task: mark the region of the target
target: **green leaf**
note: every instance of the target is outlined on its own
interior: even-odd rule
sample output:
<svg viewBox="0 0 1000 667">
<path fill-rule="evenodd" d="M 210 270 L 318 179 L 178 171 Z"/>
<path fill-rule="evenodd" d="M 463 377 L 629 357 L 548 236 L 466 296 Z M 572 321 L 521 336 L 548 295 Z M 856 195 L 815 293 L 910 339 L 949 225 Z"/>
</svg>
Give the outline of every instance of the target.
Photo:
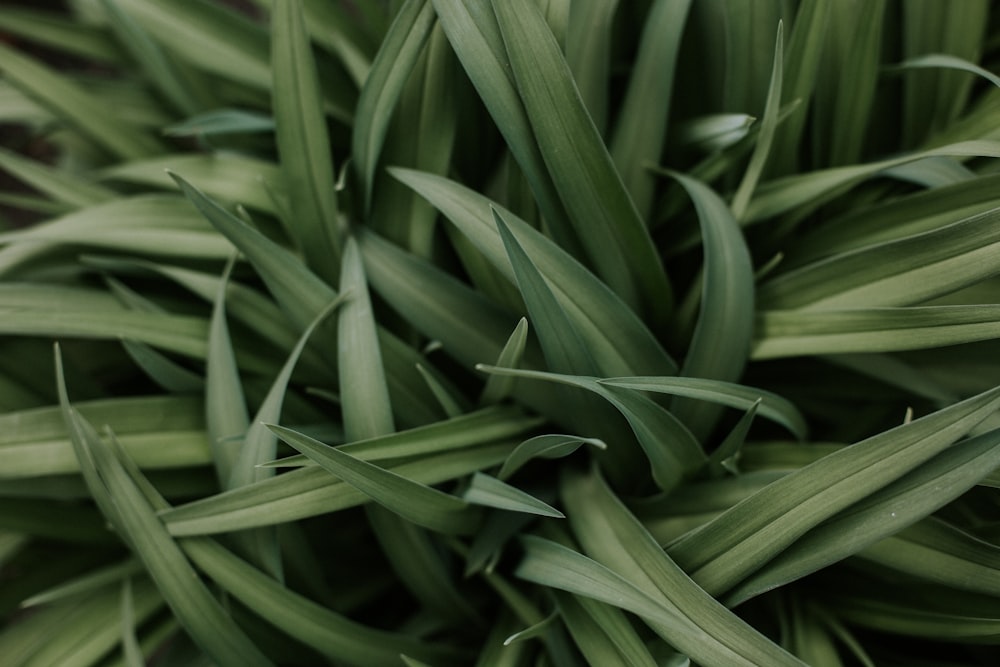
<svg viewBox="0 0 1000 667">
<path fill-rule="evenodd" d="M 99 172 L 103 179 L 132 183 L 155 188 L 175 191 L 177 186 L 169 172 L 175 172 L 198 184 L 199 189 L 211 196 L 229 202 L 241 204 L 250 208 L 274 214 L 277 210 L 272 190 L 282 184 L 280 168 L 272 162 L 229 153 L 220 153 L 205 155 L 193 154 L 170 155 L 119 164 Z"/>
<path fill-rule="evenodd" d="M 1000 247 L 1000 235 L 996 231 L 1000 208 L 996 208 L 935 229 L 858 249 L 804 266 L 774 278 L 761 286 L 758 297 L 762 306 L 775 309 L 788 308 L 823 310 L 883 306 L 903 306 L 919 303 L 975 283 L 997 274 L 995 255 Z"/>
<path fill-rule="evenodd" d="M 377 504 L 366 505 L 365 514 L 375 536 L 392 569 L 404 587 L 409 590 L 422 605 L 449 621 L 460 623 L 481 623 L 482 619 L 453 581 L 451 563 L 432 533 L 412 523 Z"/>
<path fill-rule="evenodd" d="M 835 4 L 829 0 L 807 0 L 799 3 L 791 28 L 783 65 L 782 106 L 801 100 L 796 112 L 781 122 L 776 130 L 769 171 L 779 175 L 795 171 L 801 158 L 799 148 L 808 116 L 807 112 L 816 88 L 823 83 L 817 75 L 817 69 L 827 45 L 827 39 L 824 34 L 830 21 L 830 13 Z"/>
<path fill-rule="evenodd" d="M 239 134 L 267 133 L 275 131 L 275 121 L 272 116 L 240 109 L 219 109 L 194 115 L 179 123 L 166 127 L 163 131 L 166 136 L 177 137 L 191 137 L 204 138 L 224 135 Z"/>
<path fill-rule="evenodd" d="M 656 184 L 654 176 L 649 173 L 648 165 L 659 163 L 668 126 L 667 122 L 671 106 L 675 75 L 682 36 L 691 4 L 690 0 L 657 0 L 650 9 L 643 26 L 638 48 L 638 52 L 609 145 L 610 153 L 623 182 L 643 219 L 650 224 Z M 648 112 L 653 108 L 659 110 L 655 115 Z"/>
<path fill-rule="evenodd" d="M 13 335 L 31 335 L 45 337 L 72 337 L 90 339 L 109 339 L 130 338 L 190 357 L 205 358 L 207 325 L 203 319 L 196 317 L 128 311 L 107 307 L 97 309 L 81 304 L 73 304 L 57 310 L 54 306 L 58 301 L 45 301 L 45 307 L 36 309 L 12 306 L 7 294 L 0 294 L 0 334 Z M 37 290 L 23 289 L 26 294 Z M 22 285 L 10 284 L 19 289 Z"/>
<path fill-rule="evenodd" d="M 638 667 L 656 667 L 656 663 L 634 628 L 621 611 L 614 607 L 583 597 L 557 592 L 555 596 L 558 606 L 559 614 L 589 664 L 626 664 Z"/>
<path fill-rule="evenodd" d="M 122 646 L 125 662 L 128 667 L 141 667 L 145 664 L 145 660 L 137 640 L 136 631 L 135 603 L 133 596 L 133 589 L 131 579 L 125 579 L 121 588 Z"/>
<path fill-rule="evenodd" d="M 360 252 L 354 238 L 349 238 L 345 246 L 340 284 L 346 295 L 346 300 L 339 314 L 338 329 L 338 360 L 340 384 L 344 389 L 341 395 L 341 407 L 346 439 L 351 441 L 383 436 L 395 430 L 390 399 L 377 338 L 376 326 Z"/>
<path fill-rule="evenodd" d="M 759 315 L 757 336 L 752 355 L 755 360 L 812 354 L 873 353 L 939 347 L 1000 337 L 1000 307 L 993 304 L 969 306 L 936 306 L 901 308 L 877 308 L 819 311 L 765 311 Z"/>
<path fill-rule="evenodd" d="M 268 89 L 272 83 L 267 59 L 268 47 L 266 31 L 257 23 L 237 11 L 202 0 L 181 0 L 167 4 L 148 0 L 115 0 L 151 35 L 177 57 L 206 71 L 220 76 L 224 80 L 231 80 L 260 89 Z"/>
<path fill-rule="evenodd" d="M 373 288 L 407 320 L 431 339 L 441 341 L 446 351 L 470 366 L 483 358 L 492 359 L 499 355 L 512 317 L 454 278 L 425 261 L 370 233 L 362 233 L 357 237 L 365 260 L 366 274 Z"/>
<path fill-rule="evenodd" d="M 569 220 L 536 141 L 513 77 L 502 35 L 494 12 L 480 0 L 463 0 L 456 2 L 433 0 L 434 9 L 448 39 L 480 98 L 485 105 L 530 185 L 542 213 L 550 226 L 553 238 L 576 257 L 580 255 L 580 242 Z"/>
<path fill-rule="evenodd" d="M 205 465 L 211 460 L 208 441 L 204 429 L 204 419 L 199 400 L 193 397 L 134 397 L 79 403 L 76 408 L 86 419 L 101 423 L 114 423 L 120 433 L 121 442 L 128 452 L 142 467 L 156 469 Z M 79 467 L 58 408 L 47 407 L 6 413 L 0 417 L 0 467 L 3 477 L 9 479 L 36 477 L 77 472 Z"/>
<path fill-rule="evenodd" d="M 875 138 L 872 134 L 877 126 L 879 72 L 886 35 L 885 25 L 892 25 L 892 15 L 887 15 L 887 3 L 883 0 L 855 3 L 829 2 L 828 6 L 817 12 L 825 15 L 820 38 L 816 34 L 802 38 L 822 43 L 813 78 L 813 97 L 811 108 L 814 122 L 819 129 L 815 134 L 816 155 L 813 160 L 813 166 L 831 166 L 852 165 L 864 159 L 869 145 Z M 815 25 L 820 31 L 819 17 L 815 17 Z M 898 122 L 896 112 L 891 122 Z"/>
<path fill-rule="evenodd" d="M 945 8 L 929 2 L 920 2 L 906 6 L 901 18 L 901 48 L 904 59 L 917 58 L 930 54 L 942 54 L 974 62 L 979 61 L 986 44 L 990 3 L 980 0 L 967 3 L 964 12 L 953 15 Z M 916 145 L 935 136 L 962 114 L 968 102 L 974 79 L 959 71 L 938 69 L 934 70 L 910 70 L 904 77 L 902 103 L 902 140 L 908 145 Z"/>
<path fill-rule="evenodd" d="M 744 113 L 720 113 L 704 115 L 688 120 L 679 126 L 677 132 L 678 136 L 677 141 L 686 145 L 691 145 L 703 151 L 710 152 L 720 151 L 745 138 L 757 119 Z"/>
<path fill-rule="evenodd" d="M 535 458 L 545 458 L 549 459 L 565 457 L 573 453 L 583 444 L 588 444 L 602 450 L 608 449 L 606 443 L 597 439 L 577 436 L 557 434 L 544 434 L 526 440 L 517 447 L 506 460 L 498 475 L 501 480 L 505 480 L 529 461 Z"/>
<path fill-rule="evenodd" d="M 772 72 L 765 106 L 756 143 L 747 168 L 730 205 L 734 218 L 739 221 L 745 216 L 748 204 L 761 177 L 769 157 L 777 126 L 782 98 L 783 68 L 783 24 L 779 20 L 775 42 Z"/>
<path fill-rule="evenodd" d="M 656 632 L 673 646 L 702 664 L 736 664 L 741 661 L 760 665 L 801 664 L 705 592 L 670 558 L 636 519 L 613 494 L 600 477 L 592 472 L 589 476 L 574 471 L 563 478 L 561 492 L 573 532 L 590 556 L 623 577 L 632 588 L 643 591 L 660 605 L 682 618 L 692 633 L 702 634 L 699 641 L 692 636 L 680 637 L 651 625 Z M 709 651 L 720 653 L 732 652 L 732 656 L 721 663 L 709 656 Z"/>
<path fill-rule="evenodd" d="M 6 661 L 19 665 L 62 665 L 83 667 L 95 664 L 118 647 L 121 642 L 121 592 L 119 587 L 106 587 L 102 591 L 74 601 L 64 601 L 44 610 L 32 611 L 32 623 L 8 627 L 0 637 L 0 648 Z M 134 586 L 134 615 L 138 622 L 144 622 L 163 610 L 163 603 L 154 586 L 146 580 Z"/>
<path fill-rule="evenodd" d="M 737 463 L 740 451 L 745 443 L 747 435 L 763 399 L 758 398 L 746 411 L 720 444 L 709 456 L 708 466 L 716 476 L 726 473 L 739 474 Z"/>
<path fill-rule="evenodd" d="M 511 406 L 495 406 L 483 408 L 474 412 L 414 428 L 341 445 L 339 449 L 367 461 L 415 458 L 522 436 L 540 426 L 543 420 L 526 414 L 518 408 Z M 272 464 L 276 467 L 308 463 L 309 459 L 302 456 L 283 459 Z"/>
<path fill-rule="evenodd" d="M 277 245 L 218 205 L 180 176 L 171 174 L 183 192 L 195 205 L 202 214 L 245 255 L 258 271 L 279 304 L 300 330 L 306 328 L 316 314 L 336 298 L 336 292 L 313 273 L 289 251 Z"/>
<path fill-rule="evenodd" d="M 429 0 L 408 0 L 397 14 L 377 54 L 362 88 L 356 113 L 357 122 L 352 135 L 352 154 L 363 185 L 365 208 L 368 212 L 371 207 L 376 165 L 385 140 L 387 129 L 397 102 L 435 23 L 435 13 Z"/>
<path fill-rule="evenodd" d="M 106 31 L 99 27 L 85 24 L 56 12 L 31 9 L 19 6 L 10 6 L 0 9 L 0 22 L 5 32 L 35 43 L 89 60 L 94 60 L 108 64 L 118 64 L 124 55 L 115 43 L 109 39 Z"/>
<path fill-rule="evenodd" d="M 651 240 L 573 83 L 571 73 L 553 36 L 536 5 L 528 0 L 511 0 L 493 3 L 518 89 L 539 148 L 576 232 L 599 276 L 631 307 L 660 326 L 670 309 L 671 288 Z"/>
<path fill-rule="evenodd" d="M 692 377 L 632 377 L 628 378 L 610 378 L 599 380 L 601 384 L 635 390 L 662 393 L 713 402 L 742 410 L 747 410 L 760 400 L 759 414 L 784 426 L 799 439 L 805 439 L 808 432 L 808 426 L 805 418 L 793 403 L 773 392 L 723 381 Z"/>
<path fill-rule="evenodd" d="M 178 394 L 199 393 L 204 390 L 205 384 L 203 376 L 190 370 L 149 346 L 135 341 L 123 340 L 122 345 L 128 355 L 144 373 L 158 385 L 169 393 Z"/>
<path fill-rule="evenodd" d="M 115 192 L 96 183 L 87 177 L 67 170 L 50 167 L 40 162 L 29 159 L 12 151 L 0 148 L 0 167 L 50 198 L 74 208 L 81 208 L 109 201 L 117 196 Z"/>
<path fill-rule="evenodd" d="M 153 508 L 118 460 L 89 424 L 70 406 L 62 373 L 61 359 L 57 348 L 56 361 L 61 407 L 85 480 L 99 507 L 144 564 L 151 577 L 177 617 L 200 646 L 222 665 L 268 665 L 272 664 L 236 625 L 200 580 L 155 513 Z"/>
<path fill-rule="evenodd" d="M 184 79 L 182 73 L 169 59 L 160 47 L 141 26 L 119 7 L 116 0 L 101 0 L 101 6 L 107 14 L 114 33 L 157 90 L 176 110 L 188 115 L 195 113 L 203 102 Z"/>
<path fill-rule="evenodd" d="M 940 53 L 942 54 L 929 54 L 908 58 L 897 65 L 888 69 L 890 71 L 925 68 L 941 68 L 958 70 L 974 74 L 990 82 L 995 86 L 1000 87 L 1000 77 L 968 60 L 953 55 Z"/>
<path fill-rule="evenodd" d="M 612 33 L 613 24 L 618 4 L 617 0 L 586 0 L 569 4 L 569 16 L 565 47 L 566 59 L 583 102 L 596 127 L 602 134 L 607 125 Z"/>
<path fill-rule="evenodd" d="M 477 369 L 491 373 L 504 374 L 520 378 L 542 380 L 585 389 L 600 396 L 612 404 L 626 418 L 649 461 L 651 474 L 661 490 L 669 490 L 675 487 L 685 475 L 690 475 L 704 464 L 705 456 L 699 443 L 691 434 L 672 414 L 644 396 L 600 383 L 597 378 L 526 370 L 504 369 L 480 365 Z"/>
<path fill-rule="evenodd" d="M 521 318 L 500 353 L 494 365 L 499 367 L 516 368 L 520 365 L 526 344 L 528 331 L 528 323 L 526 318 Z M 498 403 L 511 393 L 515 380 L 510 377 L 495 375 L 488 378 L 480 397 L 480 404 L 487 405 Z"/>
<path fill-rule="evenodd" d="M 869 163 L 833 168 L 787 176 L 764 183 L 759 187 L 742 220 L 743 224 L 752 224 L 797 209 L 801 211 L 812 210 L 847 190 L 887 169 L 930 157 L 976 157 L 1000 157 L 1000 142 L 981 140 L 955 143 L 924 151 L 908 153 L 902 156 Z"/>
<path fill-rule="evenodd" d="M 852 504 L 882 489 L 944 450 L 1000 406 L 1000 390 L 994 389 L 945 409 L 884 432 L 831 454 L 770 484 L 701 528 L 671 545 L 667 552 L 707 591 L 716 594 L 724 592 L 761 567 L 808 531 Z"/>
<path fill-rule="evenodd" d="M 558 302 L 539 271 L 510 232 L 500 213 L 494 209 L 493 215 L 521 293 L 544 353 L 548 367 L 555 372 L 568 374 L 593 375 L 597 373 L 597 365 L 584 342 Z"/>
<path fill-rule="evenodd" d="M 658 367 L 663 375 L 675 373 L 676 365 L 646 326 L 610 289 L 557 245 L 515 215 L 483 196 L 459 184 L 434 175 L 402 169 L 390 169 L 392 174 L 418 192 L 443 213 L 475 246 L 489 261 L 513 283 L 516 279 L 492 213 L 493 208 L 501 215 L 516 240 L 541 273 L 580 336 L 585 340 L 603 375 L 632 374 Z M 621 345 L 622 340 L 630 341 L 628 345 Z"/>
<path fill-rule="evenodd" d="M 398 666 L 399 654 L 403 652 L 433 661 L 453 657 L 452 650 L 432 646 L 408 635 L 386 632 L 359 624 L 289 589 L 211 540 L 202 538 L 188 538 L 180 542 L 185 552 L 207 575 L 248 608 L 292 637 L 315 649 L 331 660 L 354 665 Z"/>
<path fill-rule="evenodd" d="M 205 413 L 216 475 L 223 488 L 230 488 L 230 481 L 243 444 L 242 439 L 250 423 L 244 393 L 226 318 L 226 291 L 229 278 L 235 263 L 233 256 L 227 264 L 219 284 L 213 307 L 208 340 L 208 352 L 206 360 Z"/>
<path fill-rule="evenodd" d="M 80 86 L 40 62 L 9 47 L 0 45 L 0 69 L 10 81 L 28 94 L 44 108 L 117 157 L 125 159 L 136 159 L 149 156 L 162 152 L 162 148 L 156 140 L 139 129 L 108 112 L 102 100 Z"/>
<path fill-rule="evenodd" d="M 974 486 L 987 472 L 1000 466 L 1000 432 L 992 431 L 956 444 L 918 468 L 809 532 L 731 592 L 726 603 L 733 606 L 762 593 L 800 578 L 860 551 L 882 539 L 888 537 L 946 505 Z"/>
<path fill-rule="evenodd" d="M 291 219 L 286 222 L 312 270 L 332 284 L 338 275 L 343 229 L 337 205 L 333 162 L 316 69 L 302 13 L 301 3 L 290 0 L 275 0 L 272 16 L 272 41 L 271 50 L 273 77 L 272 101 L 276 128 L 276 141 L 288 197 Z"/>
<path fill-rule="evenodd" d="M 517 576 L 533 582 L 604 602 L 639 615 L 654 631 L 679 649 L 705 664 L 750 665 L 761 664 L 745 657 L 716 639 L 688 618 L 677 613 L 676 609 L 651 596 L 617 573 L 581 554 L 559 544 L 533 536 L 526 536 L 523 540 L 526 555 L 516 571 Z M 768 664 L 800 665 L 796 660 L 776 647 L 770 651 Z"/>
<path fill-rule="evenodd" d="M 854 210 L 807 234 L 802 234 L 788 250 L 782 264 L 788 270 L 820 258 L 841 254 L 854 249 L 935 230 L 1000 206 L 997 188 L 1000 183 L 1000 175 L 982 175 L 977 178 L 889 200 L 875 205 Z"/>
<path fill-rule="evenodd" d="M 887 538 L 868 546 L 857 554 L 858 558 L 890 568 L 895 571 L 952 588 L 996 596 L 1000 587 L 1000 548 L 939 519 L 929 517 Z"/>
<path fill-rule="evenodd" d="M 697 322 L 681 372 L 683 376 L 733 381 L 739 378 L 748 359 L 753 332 L 754 292 L 753 268 L 748 248 L 736 220 L 718 195 L 698 181 L 676 173 L 675 177 L 694 201 L 702 231 L 704 258 L 701 304 Z M 712 406 L 675 398 L 670 408 L 699 438 L 707 435 L 719 415 Z"/>
<path fill-rule="evenodd" d="M 367 462 L 284 427 L 270 426 L 273 432 L 285 442 L 319 464 L 325 470 L 343 480 L 388 509 L 414 523 L 445 534 L 458 534 L 470 532 L 478 521 L 478 513 L 471 510 L 469 504 L 456 497 L 437 490 L 392 471 Z"/>
<path fill-rule="evenodd" d="M 546 503 L 517 488 L 488 475 L 476 472 L 473 476 L 470 484 L 461 497 L 466 501 L 473 504 L 548 517 L 564 518 L 563 514 Z"/>
<path fill-rule="evenodd" d="M 227 492 L 198 500 L 165 512 L 162 517 L 174 535 L 196 535 L 218 533 L 286 522 L 359 506 L 369 501 L 370 497 L 351 485 L 337 478 L 318 466 L 310 466 Z M 500 464 L 515 446 L 515 442 L 502 442 L 424 457 L 416 461 L 388 465 L 385 471 L 424 485 L 442 483 Z M 444 504 L 457 508 L 454 502 L 445 499 Z"/>
</svg>

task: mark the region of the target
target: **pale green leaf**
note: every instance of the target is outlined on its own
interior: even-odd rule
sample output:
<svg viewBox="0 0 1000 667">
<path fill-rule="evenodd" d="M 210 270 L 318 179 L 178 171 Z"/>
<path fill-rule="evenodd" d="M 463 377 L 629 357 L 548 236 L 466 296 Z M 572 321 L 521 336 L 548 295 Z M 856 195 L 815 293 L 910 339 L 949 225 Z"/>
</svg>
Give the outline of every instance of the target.
<svg viewBox="0 0 1000 667">
<path fill-rule="evenodd" d="M 632 377 L 628 378 L 610 378 L 599 380 L 601 384 L 621 387 L 636 390 L 655 392 L 714 402 L 741 410 L 747 410 L 759 400 L 759 414 L 784 426 L 798 438 L 804 439 L 808 431 L 808 426 L 805 418 L 792 402 L 772 392 L 733 383 L 696 377 Z"/>
<path fill-rule="evenodd" d="M 345 245 L 340 282 L 341 289 L 345 291 L 345 302 L 338 315 L 338 361 L 340 385 L 344 389 L 341 394 L 341 408 L 346 440 L 352 441 L 383 436 L 395 430 L 391 404 L 376 331 L 376 324 L 368 291 L 362 259 L 356 241 L 350 237 Z"/>
<path fill-rule="evenodd" d="M 501 480 L 505 480 L 529 461 L 535 458 L 561 458 L 569 455 L 576 451 L 581 445 L 588 444 L 602 450 L 608 449 L 606 443 L 597 439 L 577 436 L 557 434 L 544 434 L 525 440 L 514 450 L 505 462 L 498 475 Z"/>
<path fill-rule="evenodd" d="M 478 513 L 471 510 L 469 504 L 460 499 L 386 469 L 367 462 L 284 427 L 269 426 L 278 437 L 316 462 L 325 470 L 348 483 L 391 511 L 419 525 L 448 534 L 463 533 L 471 531 L 478 521 Z"/>
<path fill-rule="evenodd" d="M 994 304 L 967 306 L 935 306 L 900 308 L 877 308 L 821 311 L 765 311 L 758 316 L 757 336 L 752 355 L 754 359 L 762 359 L 815 354 L 873 353 L 938 347 L 1000 338 L 1000 307 Z"/>
<path fill-rule="evenodd" d="M 806 534 L 764 567 L 734 589 L 727 598 L 728 604 L 734 605 L 818 570 L 866 548 L 934 512 L 970 489 L 989 471 L 1000 466 L 1000 433 L 992 431 L 980 436 L 958 443 L 908 474 Z"/>
<path fill-rule="evenodd" d="M 218 533 L 291 521 L 358 506 L 370 501 L 369 497 L 353 486 L 336 478 L 318 466 L 311 466 L 224 493 L 192 502 L 164 513 L 163 518 L 174 535 L 194 535 Z M 386 471 L 424 485 L 436 484 L 463 477 L 477 471 L 501 464 L 515 445 L 514 441 L 475 447 L 424 457 L 416 461 L 387 466 Z M 445 500 L 445 504 L 455 507 L 455 503 Z"/>
<path fill-rule="evenodd" d="M 681 638 L 651 625 L 657 633 L 675 647 L 699 662 L 716 665 L 715 660 L 706 658 L 706 650 L 733 654 L 724 664 L 751 664 L 796 665 L 800 663 L 714 599 L 694 582 L 659 546 L 651 536 L 615 496 L 599 476 L 593 473 L 588 476 L 575 472 L 566 475 L 561 486 L 561 492 L 574 533 L 592 558 L 614 571 L 629 582 L 629 586 L 642 591 L 663 607 L 682 618 L 692 633 L 701 634 L 700 641 L 692 637 Z"/>
<path fill-rule="evenodd" d="M 546 503 L 523 491 L 489 475 L 477 472 L 473 476 L 469 486 L 462 494 L 462 498 L 469 503 L 506 510 L 534 514 L 547 517 L 565 518 L 563 514 Z"/>
<path fill-rule="evenodd" d="M 114 110 L 106 107 L 103 100 L 95 96 L 89 91 L 38 61 L 7 46 L 0 45 L 0 69 L 11 82 L 26 92 L 44 108 L 117 157 L 125 159 L 136 159 L 153 155 L 163 151 L 157 141 L 140 129 L 115 117 Z"/>
<path fill-rule="evenodd" d="M 527 318 L 522 318 L 515 327 L 500 353 L 494 365 L 499 367 L 516 368 L 520 366 L 527 340 L 528 328 Z M 511 393 L 515 379 L 510 377 L 497 375 L 489 377 L 480 396 L 480 404 L 487 405 L 498 403 Z"/>
<path fill-rule="evenodd" d="M 808 531 L 852 504 L 880 490 L 941 452 L 1000 407 L 1000 390 L 991 390 L 945 409 L 884 432 L 831 454 L 776 481 L 671 546 L 667 551 L 705 590 L 718 595 L 761 567 Z"/>
</svg>

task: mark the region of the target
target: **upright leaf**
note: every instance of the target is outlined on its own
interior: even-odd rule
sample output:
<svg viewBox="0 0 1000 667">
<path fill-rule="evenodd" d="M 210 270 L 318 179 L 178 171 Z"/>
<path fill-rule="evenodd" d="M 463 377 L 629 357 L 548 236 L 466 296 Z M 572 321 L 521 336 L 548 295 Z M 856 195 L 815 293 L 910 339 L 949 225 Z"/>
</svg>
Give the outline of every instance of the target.
<svg viewBox="0 0 1000 667">
<path fill-rule="evenodd" d="M 274 79 L 272 92 L 277 141 L 292 218 L 287 224 L 312 269 L 329 282 L 334 284 L 339 268 L 342 229 L 335 191 L 335 180 L 329 140 L 315 65 L 300 3 L 293 0 L 276 0 L 272 15 L 272 71 Z"/>
<path fill-rule="evenodd" d="M 510 0 L 493 4 L 521 98 L 540 150 L 576 232 L 598 274 L 634 310 L 649 317 L 658 327 L 666 322 L 672 292 L 662 265 L 650 238 L 572 81 L 572 76 L 556 41 L 535 4 L 529 0 Z"/>
<path fill-rule="evenodd" d="M 376 167 L 390 121 L 398 99 L 413 68 L 431 33 L 435 20 L 434 10 L 429 0 L 408 0 L 396 16 L 389 31 L 376 56 L 360 94 L 356 115 L 357 120 L 352 137 L 352 154 L 363 186 L 365 211 L 370 211 Z"/>
<path fill-rule="evenodd" d="M 706 185 L 677 173 L 677 179 L 694 201 L 702 231 L 704 250 L 704 263 L 700 312 L 691 342 L 681 372 L 683 376 L 730 381 L 738 379 L 749 356 L 749 346 L 753 334 L 754 280 L 750 254 L 738 224 L 722 200 Z M 718 416 L 717 411 L 703 403 L 693 403 L 684 399 L 674 399 L 672 409 L 692 430 L 696 436 L 705 436 Z"/>
<path fill-rule="evenodd" d="M 639 44 L 639 50 L 609 145 L 612 159 L 641 216 L 649 224 L 656 184 L 654 177 L 648 170 L 649 164 L 658 164 L 667 132 L 678 54 L 691 0 L 657 0 L 652 6 L 646 18 Z M 648 112 L 652 108 L 659 110 L 654 114 Z"/>
</svg>

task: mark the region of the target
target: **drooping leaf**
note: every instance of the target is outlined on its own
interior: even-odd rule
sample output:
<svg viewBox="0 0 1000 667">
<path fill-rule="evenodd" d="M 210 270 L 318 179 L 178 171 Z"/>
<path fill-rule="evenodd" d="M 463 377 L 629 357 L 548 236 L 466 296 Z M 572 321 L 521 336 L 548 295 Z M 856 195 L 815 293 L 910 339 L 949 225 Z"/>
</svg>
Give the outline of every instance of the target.
<svg viewBox="0 0 1000 667">
<path fill-rule="evenodd" d="M 525 440 L 514 450 L 505 462 L 498 475 L 501 480 L 505 480 L 530 460 L 536 458 L 560 458 L 571 454 L 584 444 L 588 444 L 602 450 L 607 449 L 607 445 L 603 441 L 592 438 L 557 434 L 544 434 Z"/>
</svg>

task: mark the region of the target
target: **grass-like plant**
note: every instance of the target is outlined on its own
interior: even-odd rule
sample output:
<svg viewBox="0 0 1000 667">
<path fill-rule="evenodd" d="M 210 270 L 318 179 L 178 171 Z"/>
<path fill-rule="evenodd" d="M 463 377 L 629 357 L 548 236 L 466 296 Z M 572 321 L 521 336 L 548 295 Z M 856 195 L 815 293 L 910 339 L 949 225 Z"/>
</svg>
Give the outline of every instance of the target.
<svg viewBox="0 0 1000 667">
<path fill-rule="evenodd" d="M 215 0 L 71 0 L 63 12 L 0 7 L 0 122 L 4 123 L 0 236 L 0 654 L 2 666 L 260 665 L 701 666 L 995 665 L 1000 633 L 1000 169 L 999 15 L 987 0 L 629 0 L 256 0 L 237 8 Z"/>
</svg>

